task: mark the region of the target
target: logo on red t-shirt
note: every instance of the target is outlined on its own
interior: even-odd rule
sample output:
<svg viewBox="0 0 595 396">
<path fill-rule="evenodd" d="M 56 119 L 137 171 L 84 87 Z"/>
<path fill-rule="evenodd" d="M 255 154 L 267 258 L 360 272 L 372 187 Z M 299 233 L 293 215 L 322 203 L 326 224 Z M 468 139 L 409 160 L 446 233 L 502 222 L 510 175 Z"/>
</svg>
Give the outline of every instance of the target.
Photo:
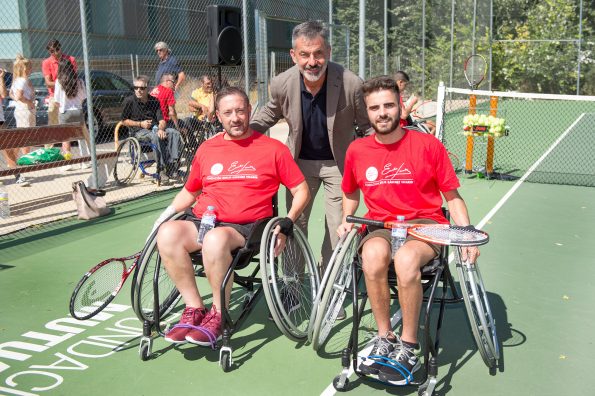
<svg viewBox="0 0 595 396">
<path fill-rule="evenodd" d="M 220 163 L 215 163 L 211 168 L 211 174 L 214 175 L 218 175 L 222 172 L 223 168 L 223 165 Z"/>
<path fill-rule="evenodd" d="M 225 173 L 221 174 L 224 170 L 224 165 L 220 163 L 216 163 L 212 165 L 210 171 L 211 175 L 207 176 L 207 179 L 212 180 L 235 179 L 258 179 L 257 169 L 252 165 L 250 160 L 244 163 L 237 161 L 232 161 Z"/>
<path fill-rule="evenodd" d="M 367 169 L 365 174 L 367 181 L 365 185 L 369 187 L 385 184 L 412 184 L 413 182 L 412 172 L 405 166 L 405 163 L 401 163 L 399 166 L 395 166 L 391 163 L 386 163 L 380 173 L 380 179 L 378 179 L 379 173 L 376 167 L 372 166 Z"/>
</svg>

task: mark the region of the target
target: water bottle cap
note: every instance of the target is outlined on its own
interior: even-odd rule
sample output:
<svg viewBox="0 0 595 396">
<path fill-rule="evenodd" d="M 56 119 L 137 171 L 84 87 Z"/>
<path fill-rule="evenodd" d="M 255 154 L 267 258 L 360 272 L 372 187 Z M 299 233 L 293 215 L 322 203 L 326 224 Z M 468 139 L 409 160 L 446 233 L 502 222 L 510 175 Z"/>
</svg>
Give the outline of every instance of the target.
<svg viewBox="0 0 595 396">
<path fill-rule="evenodd" d="M 398 215 L 397 218 L 398 221 L 403 221 L 405 220 L 405 216 L 401 215 Z"/>
<path fill-rule="evenodd" d="M 215 210 L 215 206 L 211 205 L 210 204 L 207 208 L 208 210 L 213 211 Z"/>
</svg>

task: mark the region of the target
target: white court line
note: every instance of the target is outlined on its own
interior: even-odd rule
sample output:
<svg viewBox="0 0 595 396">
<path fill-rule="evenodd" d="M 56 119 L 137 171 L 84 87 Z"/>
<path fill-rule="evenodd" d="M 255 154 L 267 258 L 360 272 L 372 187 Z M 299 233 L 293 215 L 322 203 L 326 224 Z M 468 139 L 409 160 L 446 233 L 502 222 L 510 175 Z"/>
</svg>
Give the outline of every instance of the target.
<svg viewBox="0 0 595 396">
<path fill-rule="evenodd" d="M 583 117 L 586 113 L 582 113 L 567 129 L 529 169 L 486 215 L 476 226 L 477 229 L 481 229 L 498 211 L 530 175 L 543 161 L 557 146 Z M 331 396 L 337 394 L 331 382 L 320 395 L 322 396 Z M 352 363 L 348 373 L 348 379 L 354 374 Z M 449 264 L 454 259 L 454 252 L 449 255 Z M 362 351 L 364 353 L 367 349 L 371 350 L 372 346 L 370 346 Z M 391 320 L 391 326 L 394 327 L 396 323 Z"/>
</svg>

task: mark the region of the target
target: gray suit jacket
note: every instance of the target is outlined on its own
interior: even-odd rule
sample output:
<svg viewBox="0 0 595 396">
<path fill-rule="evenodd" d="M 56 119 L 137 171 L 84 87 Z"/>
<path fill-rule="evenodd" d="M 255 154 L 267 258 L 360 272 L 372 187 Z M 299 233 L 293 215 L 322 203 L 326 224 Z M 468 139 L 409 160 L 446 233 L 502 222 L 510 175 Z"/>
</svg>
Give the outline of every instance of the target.
<svg viewBox="0 0 595 396">
<path fill-rule="evenodd" d="M 343 173 L 345 156 L 347 148 L 354 139 L 354 121 L 364 132 L 369 128 L 369 124 L 361 90 L 362 80 L 352 72 L 333 62 L 329 62 L 327 74 L 327 101 L 326 105 L 328 134 L 333 155 L 341 173 Z M 303 132 L 300 83 L 300 72 L 296 65 L 272 79 L 270 86 L 271 99 L 266 105 L 262 107 L 252 119 L 250 125 L 252 129 L 264 133 L 284 117 L 289 127 L 289 133 L 287 145 L 295 159 L 300 153 Z"/>
</svg>

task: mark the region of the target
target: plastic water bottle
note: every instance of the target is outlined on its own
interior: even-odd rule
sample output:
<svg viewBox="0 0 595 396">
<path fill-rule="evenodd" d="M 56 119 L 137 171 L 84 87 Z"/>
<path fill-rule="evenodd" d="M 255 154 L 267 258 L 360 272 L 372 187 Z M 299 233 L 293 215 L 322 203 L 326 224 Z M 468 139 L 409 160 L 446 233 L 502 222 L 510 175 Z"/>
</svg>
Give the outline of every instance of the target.
<svg viewBox="0 0 595 396">
<path fill-rule="evenodd" d="M 393 258 L 397 251 L 404 243 L 406 239 L 407 235 L 407 227 L 405 221 L 405 217 L 400 214 L 397 218 L 397 222 L 393 223 L 391 230 L 391 250 Z"/>
<path fill-rule="evenodd" d="M 158 132 L 158 125 L 154 125 L 152 128 L 152 132 L 155 134 L 159 133 Z"/>
<path fill-rule="evenodd" d="M 204 211 L 201 220 L 197 242 L 202 244 L 202 243 L 207 232 L 214 228 L 216 220 L 215 207 L 210 205 L 208 206 L 206 211 Z"/>
<path fill-rule="evenodd" d="M 1 185 L 0 186 L 0 219 L 8 219 L 10 216 L 10 210 L 8 198 L 8 192 L 3 189 Z"/>
</svg>

